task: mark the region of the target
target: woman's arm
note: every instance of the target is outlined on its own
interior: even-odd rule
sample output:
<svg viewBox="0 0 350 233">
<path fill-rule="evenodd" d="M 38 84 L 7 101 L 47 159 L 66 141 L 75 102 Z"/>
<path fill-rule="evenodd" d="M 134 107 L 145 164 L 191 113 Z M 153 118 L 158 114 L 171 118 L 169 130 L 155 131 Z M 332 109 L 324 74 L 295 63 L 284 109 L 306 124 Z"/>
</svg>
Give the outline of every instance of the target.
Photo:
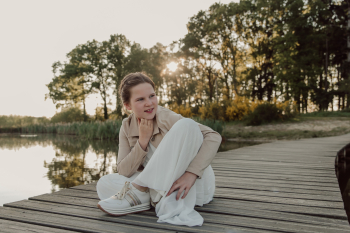
<svg viewBox="0 0 350 233">
<path fill-rule="evenodd" d="M 122 126 L 119 133 L 119 146 L 117 164 L 117 170 L 119 174 L 128 177 L 132 176 L 138 169 L 141 164 L 143 163 L 148 152 L 147 146 L 150 138 L 152 136 L 153 124 L 153 120 L 146 120 L 142 119 L 139 123 L 139 139 L 136 143 L 134 147 L 130 149 L 129 143 L 125 133 Z"/>
<path fill-rule="evenodd" d="M 222 138 L 220 134 L 208 127 L 201 124 L 198 124 L 201 131 L 203 135 L 203 142 L 201 147 L 198 153 L 192 161 L 186 171 L 195 174 L 200 178 L 202 177 L 204 171 L 211 163 L 217 153 L 217 152 L 222 140 Z"/>
</svg>

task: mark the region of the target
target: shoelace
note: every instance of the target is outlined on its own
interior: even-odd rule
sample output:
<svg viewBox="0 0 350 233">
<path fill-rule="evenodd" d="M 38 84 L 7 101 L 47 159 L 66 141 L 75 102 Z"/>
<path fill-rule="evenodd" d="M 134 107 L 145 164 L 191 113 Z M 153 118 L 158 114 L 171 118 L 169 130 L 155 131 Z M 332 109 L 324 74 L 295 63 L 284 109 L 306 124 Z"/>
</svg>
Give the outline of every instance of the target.
<svg viewBox="0 0 350 233">
<path fill-rule="evenodd" d="M 130 190 L 130 182 L 126 181 L 122 189 L 115 195 L 117 199 L 121 200 L 125 197 L 126 193 Z"/>
</svg>

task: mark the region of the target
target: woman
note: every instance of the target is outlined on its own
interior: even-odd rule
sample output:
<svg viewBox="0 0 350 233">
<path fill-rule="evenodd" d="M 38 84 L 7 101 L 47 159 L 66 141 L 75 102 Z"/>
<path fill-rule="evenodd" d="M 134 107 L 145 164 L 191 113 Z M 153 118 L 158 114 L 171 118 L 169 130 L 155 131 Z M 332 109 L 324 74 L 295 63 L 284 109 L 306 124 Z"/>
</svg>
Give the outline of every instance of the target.
<svg viewBox="0 0 350 233">
<path fill-rule="evenodd" d="M 192 226 L 199 226 L 203 224 L 203 218 L 194 210 L 194 206 L 206 204 L 212 200 L 215 189 L 215 176 L 210 165 L 221 143 L 221 136 L 210 128 L 195 122 L 158 105 L 157 97 L 154 90 L 155 86 L 152 80 L 142 73 L 132 73 L 124 77 L 120 85 L 119 91 L 124 107 L 132 113 L 128 118 L 124 119 L 120 130 L 117 166 L 118 173 L 107 175 L 101 178 L 97 184 L 97 191 L 101 201 L 97 204 L 101 210 L 111 215 L 117 216 L 149 210 L 151 202 L 155 207 L 159 222 L 167 222 L 172 224 Z"/>
</svg>

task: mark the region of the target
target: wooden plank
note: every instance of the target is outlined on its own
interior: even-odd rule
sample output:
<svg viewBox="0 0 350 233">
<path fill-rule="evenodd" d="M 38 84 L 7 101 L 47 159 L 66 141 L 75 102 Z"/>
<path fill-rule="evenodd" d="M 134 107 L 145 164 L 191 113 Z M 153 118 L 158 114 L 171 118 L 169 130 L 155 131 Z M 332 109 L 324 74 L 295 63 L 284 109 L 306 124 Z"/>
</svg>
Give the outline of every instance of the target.
<svg viewBox="0 0 350 233">
<path fill-rule="evenodd" d="M 73 231 L 58 229 L 52 228 L 36 225 L 19 222 L 0 219 L 0 228 L 2 233 L 21 233 L 26 232 L 45 233 L 51 232 L 54 233 L 73 233 Z"/>
<path fill-rule="evenodd" d="M 269 191 L 255 191 L 249 190 L 235 189 L 228 187 L 230 189 L 219 187 L 217 186 L 216 190 L 221 190 L 229 192 L 232 194 L 238 194 L 236 195 L 244 194 L 248 195 L 253 194 L 257 194 L 262 196 L 279 197 L 298 199 L 311 200 L 329 201 L 333 201 L 338 202 L 342 204 L 343 202 L 341 198 L 340 192 L 336 193 L 334 194 L 336 195 L 324 195 L 326 194 L 321 195 L 315 194 L 311 195 L 305 194 L 298 194 Z M 67 189 L 57 192 L 53 193 L 53 195 L 64 195 L 69 196 L 89 198 L 99 200 L 98 196 L 96 192 L 85 192 L 80 190 L 74 189 Z"/>
<path fill-rule="evenodd" d="M 25 210 L 14 208 L 0 207 L 0 219 L 15 221 L 26 223 L 61 229 L 82 232 L 141 232 L 150 232 L 148 233 L 157 232 L 170 232 L 168 231 L 141 227 L 132 225 L 113 223 L 70 216 L 67 216 L 41 212 L 37 211 Z"/>
<path fill-rule="evenodd" d="M 210 202 L 210 207 L 206 206 L 206 205 L 200 208 L 212 208 L 216 207 L 220 208 L 227 207 L 235 207 L 249 210 L 253 211 L 258 209 L 259 210 L 264 210 L 280 212 L 287 213 L 293 213 L 303 215 L 316 216 L 328 218 L 340 219 L 347 220 L 347 217 L 344 210 L 340 209 L 332 209 L 317 207 L 307 207 L 294 205 L 290 205 L 274 203 L 262 202 L 258 202 L 243 200 L 235 200 L 231 199 L 215 198 L 211 204 Z"/>
<path fill-rule="evenodd" d="M 220 209 L 224 207 L 235 207 L 252 211 L 259 210 L 277 211 L 282 212 L 289 213 L 304 214 L 312 216 L 321 216 L 339 219 L 347 219 L 344 210 L 338 209 L 327 209 L 323 208 L 315 207 L 309 207 L 297 206 L 281 204 L 269 203 L 238 200 L 215 198 L 210 204 L 198 207 L 197 211 L 211 211 L 210 208 L 215 208 L 217 213 L 227 214 L 227 212 L 220 212 Z M 74 206 L 80 206 L 84 207 L 95 208 L 97 204 L 97 200 L 89 198 L 75 197 L 59 195 L 54 195 L 56 196 L 46 194 L 30 198 L 30 200 L 40 201 L 61 204 L 68 204 Z"/>
<path fill-rule="evenodd" d="M 230 226 L 221 226 L 217 224 L 205 223 L 200 227 L 192 227 L 172 225 L 170 224 L 157 223 L 157 217 L 150 211 L 151 215 L 132 214 L 116 217 L 108 215 L 96 208 L 76 207 L 72 206 L 43 203 L 27 202 L 23 202 L 21 203 L 13 204 L 10 210 L 14 209 L 20 212 L 24 210 L 30 213 L 34 213 L 33 208 L 35 211 L 36 215 L 41 215 L 56 216 L 56 218 L 63 219 L 72 218 L 77 221 L 88 222 L 98 222 L 101 224 L 106 224 L 111 226 L 115 225 L 115 229 L 119 229 L 120 224 L 125 227 L 139 229 L 138 227 L 145 227 L 142 229 L 148 229 L 148 232 L 167 232 L 171 231 L 182 232 L 206 232 L 210 233 L 217 232 L 238 231 L 249 232 L 259 232 L 258 230 L 252 229 L 249 227 L 241 227 L 232 225 Z M 125 230 L 124 228 L 119 230 Z M 0 216 L 1 218 L 1 211 Z"/>
<path fill-rule="evenodd" d="M 241 185 L 241 187 L 245 187 L 248 189 L 254 189 L 255 186 L 264 187 L 269 190 L 277 190 L 280 188 L 286 188 L 298 190 L 320 191 L 335 192 L 339 192 L 339 187 L 328 187 L 313 185 L 304 185 L 296 183 L 297 184 L 292 184 L 284 182 L 273 182 L 269 180 L 255 180 L 243 178 L 228 177 L 224 177 L 216 176 L 216 180 L 222 180 L 220 181 L 220 186 L 234 184 Z M 73 187 L 70 188 L 72 189 L 76 189 L 88 191 L 96 192 L 96 183 L 91 183 L 93 184 L 85 185 L 81 185 Z M 218 182 L 219 185 L 219 181 Z"/>
<path fill-rule="evenodd" d="M 236 215 L 234 218 L 231 216 L 208 213 L 201 213 L 204 218 L 206 223 L 213 223 L 222 225 L 226 225 L 243 228 L 248 228 L 261 229 L 271 231 L 276 231 L 303 232 L 347 232 L 348 226 L 344 225 L 326 224 L 322 224 L 319 222 L 315 223 L 307 222 L 303 223 L 290 221 L 279 221 L 267 219 L 259 219 Z M 85 207 L 73 207 L 65 205 L 52 205 L 48 203 L 39 203 L 31 201 L 20 201 L 22 202 L 12 203 L 12 207 L 24 209 L 34 209 L 40 211 L 51 213 L 57 213 L 70 216 L 75 216 L 83 218 L 96 219 L 101 219 L 105 214 L 98 210 L 95 211 Z M 133 224 L 135 221 L 142 222 L 144 226 L 150 225 L 155 228 L 160 225 L 162 228 L 166 227 L 170 230 L 183 231 L 188 231 L 187 227 L 179 226 L 175 226 L 167 224 L 156 224 L 157 219 L 153 211 L 148 211 L 143 214 L 131 214 L 126 216 L 106 218 L 105 221 Z M 200 229 L 196 228 L 194 232 L 208 230 L 205 223 Z M 146 221 L 150 219 L 150 222 Z"/>
<path fill-rule="evenodd" d="M 259 202 L 271 203 L 275 203 L 291 205 L 295 205 L 307 207 L 320 207 L 325 208 L 340 209 L 344 209 L 344 206 L 342 202 L 336 202 L 322 201 L 312 200 L 298 199 L 286 198 L 267 196 L 262 196 L 258 194 L 249 194 L 251 195 L 243 194 L 235 194 L 225 191 L 220 190 L 216 190 L 215 195 L 214 197 L 219 198 L 231 199 L 236 200 L 243 200 Z"/>
</svg>

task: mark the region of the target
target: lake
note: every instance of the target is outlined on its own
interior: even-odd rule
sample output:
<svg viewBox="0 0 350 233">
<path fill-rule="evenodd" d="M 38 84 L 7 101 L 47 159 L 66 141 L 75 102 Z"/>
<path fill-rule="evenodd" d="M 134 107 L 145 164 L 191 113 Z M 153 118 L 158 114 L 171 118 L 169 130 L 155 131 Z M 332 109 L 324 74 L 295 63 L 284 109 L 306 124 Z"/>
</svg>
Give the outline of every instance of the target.
<svg viewBox="0 0 350 233">
<path fill-rule="evenodd" d="M 104 175 L 117 172 L 116 165 L 118 146 L 117 141 L 84 140 L 69 136 L 44 134 L 33 137 L 23 137 L 13 134 L 2 134 L 0 137 L 0 206 L 6 203 L 22 200 L 34 196 L 52 192 L 78 185 L 90 183 L 96 181 Z M 220 147 L 219 151 L 224 151 L 252 145 L 260 144 L 255 142 L 225 142 Z"/>
</svg>

